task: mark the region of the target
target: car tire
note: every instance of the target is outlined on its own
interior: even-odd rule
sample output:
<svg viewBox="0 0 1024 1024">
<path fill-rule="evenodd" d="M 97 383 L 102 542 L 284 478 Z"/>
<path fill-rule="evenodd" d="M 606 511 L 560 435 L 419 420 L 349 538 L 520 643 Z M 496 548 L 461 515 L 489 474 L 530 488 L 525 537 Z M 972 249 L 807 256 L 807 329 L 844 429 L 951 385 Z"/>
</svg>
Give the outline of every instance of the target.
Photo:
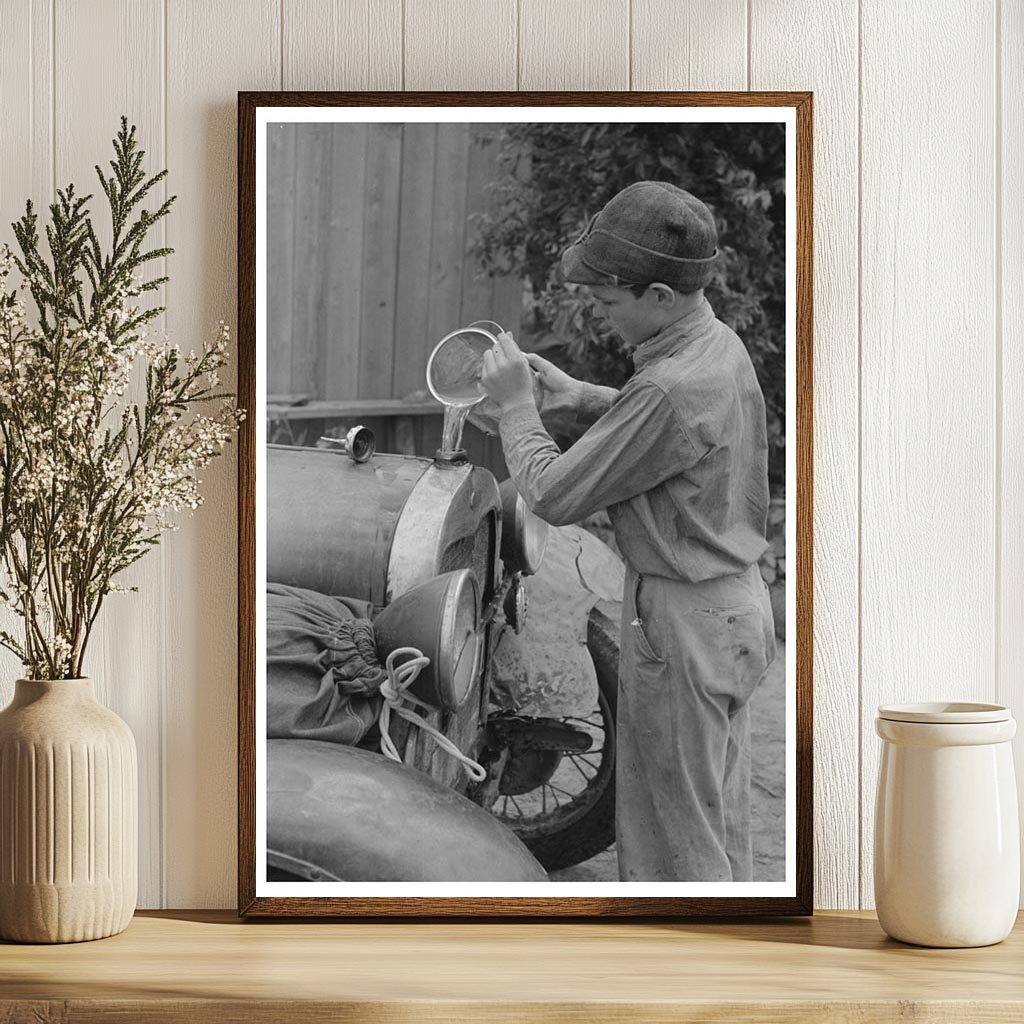
<svg viewBox="0 0 1024 1024">
<path fill-rule="evenodd" d="M 595 606 L 588 619 L 587 646 L 593 662 L 598 683 L 600 715 L 605 734 L 600 770 L 583 792 L 586 798 L 563 813 L 554 813 L 541 820 L 514 821 L 503 818 L 548 872 L 564 869 L 584 862 L 611 846 L 615 839 L 615 778 L 614 761 L 619 651 L 619 624 Z"/>
</svg>

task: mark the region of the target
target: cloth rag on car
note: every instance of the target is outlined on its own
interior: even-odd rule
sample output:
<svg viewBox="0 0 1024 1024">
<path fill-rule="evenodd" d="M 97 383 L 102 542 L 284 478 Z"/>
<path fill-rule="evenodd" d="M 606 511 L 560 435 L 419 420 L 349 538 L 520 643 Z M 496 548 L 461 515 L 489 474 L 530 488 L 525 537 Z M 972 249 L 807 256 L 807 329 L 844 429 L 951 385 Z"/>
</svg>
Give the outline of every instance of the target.
<svg viewBox="0 0 1024 1024">
<path fill-rule="evenodd" d="M 330 596 L 306 589 L 275 583 L 267 583 L 267 734 L 269 738 L 297 738 L 329 741 L 350 745 L 356 745 L 378 720 L 381 706 L 380 686 L 388 677 L 378 660 L 370 617 L 373 607 L 367 602 Z"/>
</svg>

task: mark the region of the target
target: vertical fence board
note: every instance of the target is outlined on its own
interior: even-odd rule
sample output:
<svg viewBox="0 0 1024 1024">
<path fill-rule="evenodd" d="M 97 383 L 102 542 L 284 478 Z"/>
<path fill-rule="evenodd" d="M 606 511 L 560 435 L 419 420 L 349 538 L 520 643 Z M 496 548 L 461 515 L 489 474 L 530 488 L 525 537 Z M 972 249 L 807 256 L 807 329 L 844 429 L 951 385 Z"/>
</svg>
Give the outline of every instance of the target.
<svg viewBox="0 0 1024 1024">
<path fill-rule="evenodd" d="M 486 186 L 493 181 L 496 173 L 497 127 L 478 125 L 471 125 L 468 140 L 468 169 L 466 187 L 466 209 L 464 227 L 463 249 L 466 254 L 464 261 L 461 300 L 460 325 L 479 319 L 493 318 L 493 280 L 490 274 L 483 270 L 478 259 L 470 255 L 469 248 L 479 234 L 472 220 L 473 216 L 485 212 L 489 206 Z"/>
<path fill-rule="evenodd" d="M 516 88 L 516 58 L 517 48 L 516 0 L 461 0 L 456 4 L 443 0 L 404 0 L 404 77 L 402 88 L 409 90 L 489 90 L 512 89 Z"/>
<path fill-rule="evenodd" d="M 332 127 L 325 123 L 296 124 L 294 230 L 292 278 L 292 315 L 291 374 L 293 391 L 323 398 L 326 345 L 327 313 L 324 280 L 328 242 L 332 181 Z"/>
<path fill-rule="evenodd" d="M 814 90 L 817 110 L 815 148 L 815 332 L 816 336 L 815 529 L 815 897 L 817 907 L 856 907 L 859 901 L 859 713 L 857 505 L 858 501 L 857 158 L 858 73 L 856 8 L 850 3 L 755 0 L 751 15 L 751 87 Z M 804 42 L 799 48 L 788 44 L 796 37 Z"/>
<path fill-rule="evenodd" d="M 267 289 L 266 295 L 267 351 L 267 394 L 290 393 L 298 390 L 292 387 L 291 359 L 294 261 L 294 218 L 296 187 L 296 124 L 272 124 L 267 129 Z"/>
<path fill-rule="evenodd" d="M 283 11 L 284 39 L 283 88 L 287 90 L 318 89 L 343 90 L 396 90 L 401 88 L 401 0 L 289 0 Z"/>
<path fill-rule="evenodd" d="M 470 127 L 463 123 L 445 123 L 438 126 L 435 185 L 433 203 L 434 210 L 431 249 L 429 306 L 427 319 L 429 337 L 439 339 L 450 331 L 460 327 L 462 272 L 464 261 L 464 227 L 466 212 L 466 194 L 469 160 L 467 139 Z"/>
<path fill-rule="evenodd" d="M 203 473 L 205 503 L 168 544 L 166 592 L 169 596 L 165 634 L 169 682 L 166 733 L 173 755 L 168 761 L 165 784 L 168 845 L 166 906 L 177 907 L 234 907 L 236 898 L 236 774 L 237 614 L 236 445 L 229 445 L 227 453 Z M 280 12 L 277 0 L 222 0 L 214 5 L 197 0 L 167 0 L 167 139 L 173 159 L 174 189 L 180 196 L 167 231 L 179 254 L 169 288 L 169 322 L 172 335 L 182 341 L 211 336 L 220 317 L 233 322 L 236 308 L 236 100 L 238 90 L 269 90 L 280 85 Z M 229 366 L 224 376 L 232 381 L 235 370 Z"/>
<path fill-rule="evenodd" d="M 360 334 L 359 379 L 360 395 L 369 398 L 391 397 L 395 334 L 395 313 L 399 220 L 399 202 L 402 156 L 402 129 L 400 124 L 370 124 L 367 149 Z"/>
<path fill-rule="evenodd" d="M 330 179 L 330 225 L 326 265 L 323 269 L 321 286 L 326 294 L 326 308 L 324 397 L 330 399 L 356 397 L 359 393 L 359 363 L 363 270 L 364 209 L 367 160 L 367 126 L 363 124 L 335 124 L 332 129 L 333 149 Z"/>
<path fill-rule="evenodd" d="M 73 182 L 79 194 L 93 193 L 90 209 L 102 244 L 109 245 L 111 234 L 109 209 L 93 168 L 98 163 L 109 173 L 108 161 L 114 156 L 111 144 L 123 112 L 138 129 L 139 146 L 147 152 L 145 167 L 150 175 L 164 167 L 162 108 L 162 13 L 159 0 L 134 3 L 125 0 L 99 5 L 76 0 L 64 0 L 54 6 L 54 47 L 59 59 L 55 66 L 55 174 L 58 187 Z M 108 594 L 90 641 L 83 672 L 95 678 L 97 697 L 124 718 L 134 733 L 139 753 L 139 905 L 146 908 L 162 905 L 164 840 L 161 801 L 163 762 L 163 709 L 165 678 L 162 644 L 151 639 L 161 637 L 164 615 L 164 583 L 161 554 L 152 552 L 117 578 L 119 585 L 139 588 L 138 594 Z M 128 401 L 144 401 L 144 385 L 139 374 L 125 396 Z M 156 305 L 164 300 L 163 291 L 141 297 L 144 305 Z M 157 247 L 163 239 L 163 228 L 151 232 L 149 247 Z M 159 276 L 164 267 L 149 266 L 148 278 Z M 154 197 L 162 200 L 166 188 L 158 185 Z"/>
<path fill-rule="evenodd" d="M 995 435 L 994 254 L 993 5 L 945 1 L 925 8 L 889 0 L 864 0 L 862 14 L 862 360 L 861 505 L 862 713 L 862 905 L 872 905 L 871 851 L 878 748 L 872 725 L 877 704 L 929 699 L 990 700 L 994 694 L 995 606 Z"/>
<path fill-rule="evenodd" d="M 425 311 L 429 308 L 430 265 L 437 128 L 434 123 L 408 123 L 404 126 L 400 206 L 401 216 L 398 254 L 394 360 L 392 394 L 399 398 L 423 389 L 426 360 L 433 343 Z M 417 445 L 422 441 L 422 425 L 418 423 L 412 425 Z"/>
<path fill-rule="evenodd" d="M 630 88 L 630 44 L 629 5 L 619 0 L 561 0 L 557 4 L 546 0 L 520 0 L 520 42 L 519 87 L 524 90 L 624 90 Z"/>
<path fill-rule="evenodd" d="M 480 261 L 470 255 L 469 248 L 478 233 L 470 219 L 471 214 L 485 212 L 491 204 L 486 188 L 494 180 L 497 173 L 498 137 L 501 125 L 473 125 L 470 138 L 466 227 L 464 242 L 465 260 L 463 271 L 460 324 L 467 324 L 479 319 L 494 319 L 503 327 L 507 327 L 497 316 L 495 305 L 495 278 L 481 268 Z M 492 470 L 500 481 L 508 475 L 499 438 L 482 435 L 471 426 L 466 428 L 464 444 L 474 461 Z M 522 285 L 517 276 L 514 283 L 521 293 Z"/>
<path fill-rule="evenodd" d="M 657 89 L 684 90 L 731 90 L 747 88 L 748 52 L 746 37 L 748 0 L 691 0 L 684 5 L 672 0 L 632 0 L 632 69 L 631 88 L 641 90 Z"/>
<path fill-rule="evenodd" d="M 1001 4 L 1001 107 L 998 113 L 1002 130 L 997 217 L 1001 223 L 996 257 L 1001 287 L 1001 307 L 997 312 L 1002 335 L 1002 362 L 1000 378 L 1002 391 L 1001 458 L 1001 537 L 999 651 L 996 700 L 1013 708 L 1019 723 L 1024 715 L 1024 576 L 1024 198 L 1020 185 L 1024 178 L 1024 4 L 1007 2 Z M 1024 745 L 1019 738 L 1014 744 L 1019 793 L 1022 801 L 1021 819 L 1024 823 Z"/>
</svg>

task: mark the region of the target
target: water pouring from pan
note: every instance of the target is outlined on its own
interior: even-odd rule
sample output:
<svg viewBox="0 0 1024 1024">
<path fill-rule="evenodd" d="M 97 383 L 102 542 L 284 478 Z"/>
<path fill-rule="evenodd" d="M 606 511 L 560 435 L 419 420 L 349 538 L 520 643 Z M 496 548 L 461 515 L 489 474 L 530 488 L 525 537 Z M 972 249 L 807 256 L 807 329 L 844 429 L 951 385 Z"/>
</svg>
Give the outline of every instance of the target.
<svg viewBox="0 0 1024 1024">
<path fill-rule="evenodd" d="M 485 398 L 486 394 L 480 382 L 484 353 L 497 344 L 497 337 L 504 329 L 494 321 L 482 320 L 448 334 L 433 349 L 427 363 L 426 382 L 431 394 L 445 406 L 441 446 L 437 455 L 446 460 L 464 453 L 461 447 L 463 429 L 471 409 Z M 490 325 L 495 331 L 487 330 L 483 325 Z"/>
</svg>

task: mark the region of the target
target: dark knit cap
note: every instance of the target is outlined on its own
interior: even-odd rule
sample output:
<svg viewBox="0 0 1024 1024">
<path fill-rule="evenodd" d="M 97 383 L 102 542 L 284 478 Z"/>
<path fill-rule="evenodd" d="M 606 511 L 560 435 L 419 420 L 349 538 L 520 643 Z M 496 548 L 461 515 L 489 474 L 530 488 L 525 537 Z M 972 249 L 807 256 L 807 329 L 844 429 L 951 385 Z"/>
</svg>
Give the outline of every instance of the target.
<svg viewBox="0 0 1024 1024">
<path fill-rule="evenodd" d="M 561 265 L 565 281 L 590 285 L 605 284 L 617 285 L 661 282 L 681 292 L 693 292 L 706 286 L 710 281 L 718 255 L 716 229 L 713 216 L 706 205 L 690 193 L 667 182 L 640 181 L 617 193 L 591 221 L 581 237 L 562 254 Z"/>
</svg>

